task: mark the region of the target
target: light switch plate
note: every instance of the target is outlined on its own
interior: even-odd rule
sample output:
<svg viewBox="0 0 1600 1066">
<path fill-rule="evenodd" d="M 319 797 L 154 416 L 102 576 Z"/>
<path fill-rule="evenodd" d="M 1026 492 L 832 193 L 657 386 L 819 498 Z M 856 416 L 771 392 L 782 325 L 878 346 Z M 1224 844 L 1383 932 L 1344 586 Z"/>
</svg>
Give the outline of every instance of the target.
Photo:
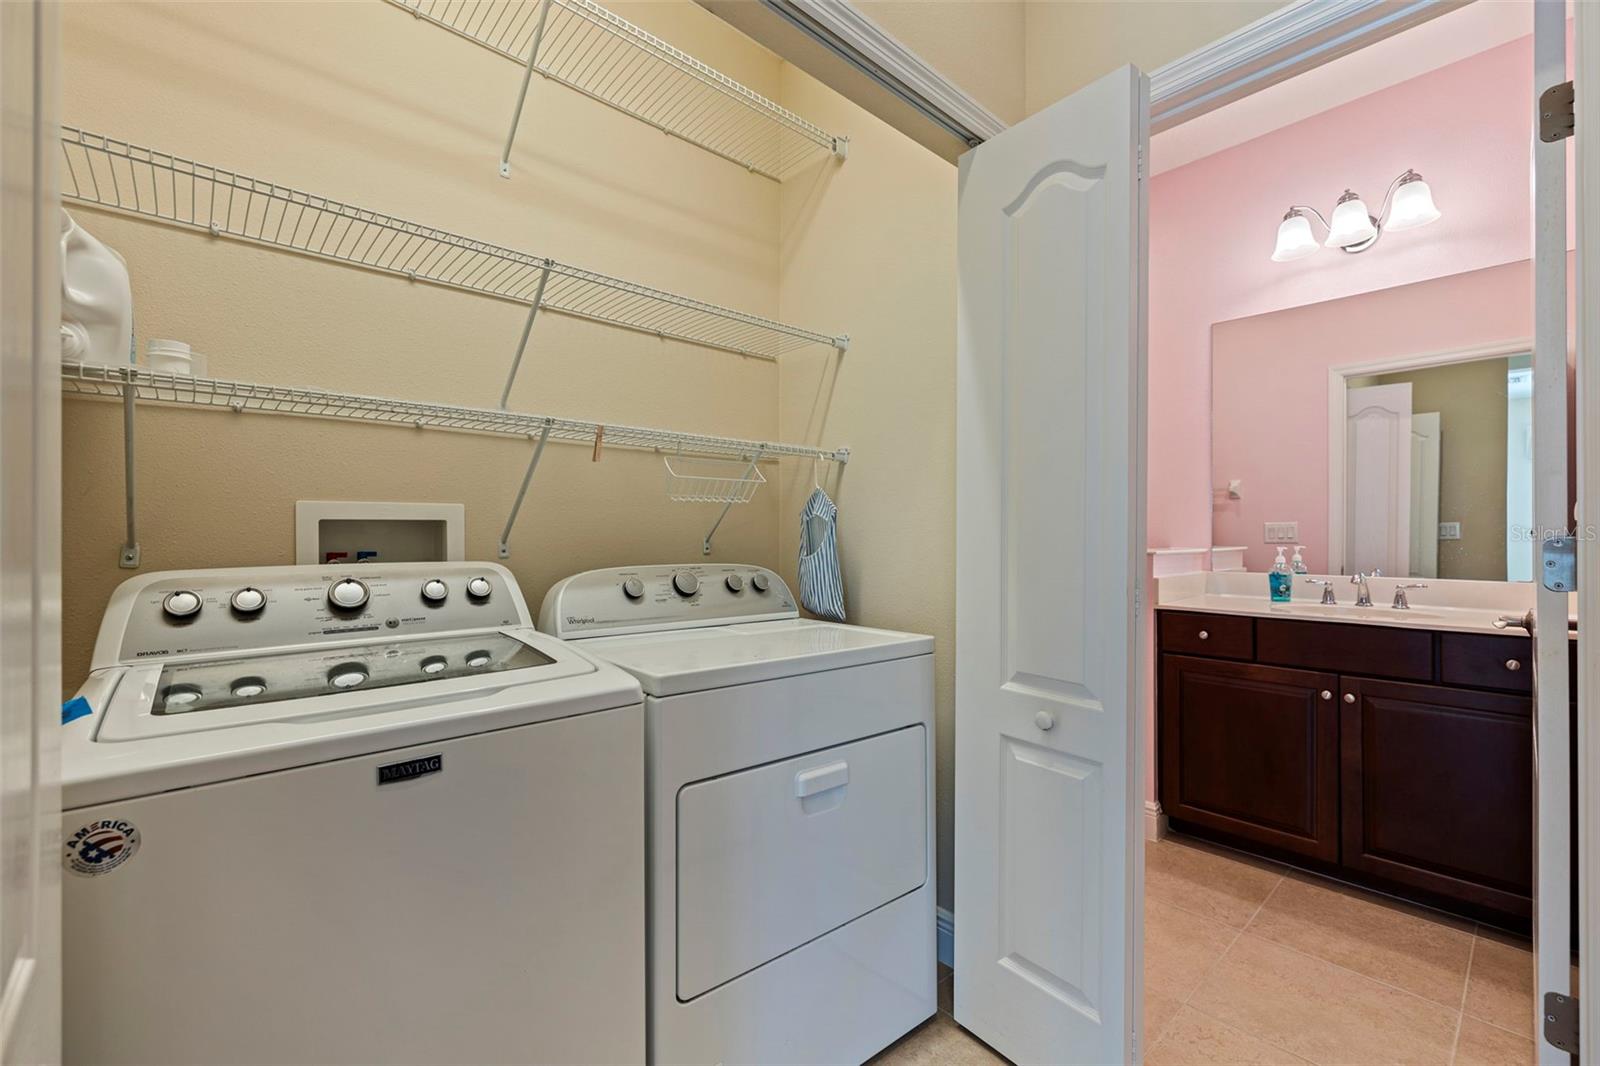
<svg viewBox="0 0 1600 1066">
<path fill-rule="evenodd" d="M 1295 544 L 1299 542 L 1297 522 L 1266 522 L 1264 526 L 1264 543 L 1272 544 L 1276 543 Z"/>
<path fill-rule="evenodd" d="M 1461 540 L 1461 522 L 1440 522 L 1438 529 L 1438 540 Z"/>
</svg>

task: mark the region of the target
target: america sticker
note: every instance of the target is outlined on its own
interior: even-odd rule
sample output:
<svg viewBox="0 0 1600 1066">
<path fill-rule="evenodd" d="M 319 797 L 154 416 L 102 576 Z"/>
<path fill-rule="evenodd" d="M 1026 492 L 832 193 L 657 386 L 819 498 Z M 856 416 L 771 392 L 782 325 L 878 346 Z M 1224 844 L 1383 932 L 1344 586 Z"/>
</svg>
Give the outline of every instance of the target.
<svg viewBox="0 0 1600 1066">
<path fill-rule="evenodd" d="M 83 825 L 65 840 L 63 861 L 64 867 L 73 874 L 90 877 L 109 873 L 132 858 L 138 850 L 141 840 L 138 828 L 128 821 L 116 819 L 102 819 Z"/>
</svg>

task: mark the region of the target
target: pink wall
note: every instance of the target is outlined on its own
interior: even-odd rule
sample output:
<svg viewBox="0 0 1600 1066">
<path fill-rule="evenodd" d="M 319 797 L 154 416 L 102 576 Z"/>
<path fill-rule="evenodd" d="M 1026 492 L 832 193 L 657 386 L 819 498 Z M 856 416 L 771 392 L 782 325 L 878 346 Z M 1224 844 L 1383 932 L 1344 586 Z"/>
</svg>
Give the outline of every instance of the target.
<svg viewBox="0 0 1600 1066">
<path fill-rule="evenodd" d="M 1153 178 L 1150 197 L 1149 448 L 1149 545 L 1204 546 L 1211 545 L 1211 329 L 1217 323 L 1525 260 L 1530 246 L 1529 178 L 1531 42 L 1525 38 L 1431 72 Z M 1346 185 L 1359 191 L 1375 212 L 1388 183 L 1410 166 L 1427 177 L 1444 218 L 1424 229 L 1386 235 L 1374 249 L 1356 256 L 1325 250 L 1299 262 L 1275 263 L 1269 259 L 1278 222 L 1289 203 L 1311 204 L 1326 215 Z M 1325 378 L 1310 387 L 1300 377 L 1284 398 L 1289 410 L 1310 412 L 1325 422 Z M 1429 351 L 1451 346 L 1435 331 L 1412 350 Z M 1260 544 L 1260 525 L 1239 539 L 1217 543 Z M 1340 362 L 1378 358 L 1361 353 Z"/>
<path fill-rule="evenodd" d="M 1214 519 L 1217 543 L 1246 544 L 1246 567 L 1252 571 L 1270 569 L 1275 549 L 1261 543 L 1262 521 L 1297 520 L 1308 566 L 1315 573 L 1327 572 L 1328 487 L 1328 368 L 1438 351 L 1472 348 L 1529 338 L 1532 327 L 1530 262 L 1523 261 L 1218 324 L 1212 329 L 1213 385 L 1220 410 L 1238 412 L 1241 417 L 1219 417 L 1212 429 L 1214 478 L 1240 478 L 1244 484 L 1241 501 L 1217 501 Z M 1276 401 L 1270 404 L 1255 402 L 1267 381 L 1275 383 Z"/>
</svg>

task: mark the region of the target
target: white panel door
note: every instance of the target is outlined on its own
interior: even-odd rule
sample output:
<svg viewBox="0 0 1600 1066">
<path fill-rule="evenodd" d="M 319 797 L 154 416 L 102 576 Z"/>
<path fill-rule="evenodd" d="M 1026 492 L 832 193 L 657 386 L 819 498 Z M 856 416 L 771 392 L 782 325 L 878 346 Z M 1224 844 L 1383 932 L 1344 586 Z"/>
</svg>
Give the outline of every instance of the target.
<svg viewBox="0 0 1600 1066">
<path fill-rule="evenodd" d="M 1441 458 L 1441 425 L 1439 412 L 1413 413 L 1411 428 L 1411 445 L 1410 576 L 1434 578 L 1438 577 L 1438 537 Z"/>
<path fill-rule="evenodd" d="M 1146 77 L 1128 66 L 1044 110 L 962 157 L 959 195 L 955 1018 L 1016 1063 L 1109 1063 L 1137 1059 L 1142 897 L 1139 616 L 1144 549 L 1144 185 L 1140 172 L 1147 135 Z"/>
<path fill-rule="evenodd" d="M 1534 1021 L 1538 1061 L 1545 1066 L 1566 1066 L 1574 1059 L 1550 1042 L 1545 1020 L 1550 1011 L 1547 996 L 1571 997 L 1571 750 L 1567 632 L 1572 585 L 1535 559 L 1535 801 L 1536 853 L 1534 915 L 1536 970 Z M 1566 188 L 1568 140 L 1543 141 L 1536 134 L 1533 143 L 1534 240 L 1533 475 L 1534 524 L 1546 540 L 1571 529 L 1573 518 L 1568 495 L 1568 327 Z M 1567 80 L 1567 10 L 1564 0 L 1537 0 L 1535 6 L 1533 103 L 1545 89 Z M 1593 136 L 1594 115 L 1587 115 L 1585 136 Z M 1580 716 L 1592 715 L 1592 708 L 1580 706 Z"/>
<path fill-rule="evenodd" d="M 1349 389 L 1347 397 L 1345 488 L 1346 537 L 1345 570 L 1352 573 L 1381 571 L 1394 576 L 1409 573 L 1411 497 L 1411 384 L 1402 383 Z"/>
<path fill-rule="evenodd" d="M 55 104 L 58 4 L 17 0 L 0 4 L 0 307 L 0 1064 L 59 1062 L 61 1045 L 60 880 L 58 737 L 61 690 L 60 657 L 60 501 L 59 292 L 59 206 L 54 180 L 57 152 Z"/>
</svg>

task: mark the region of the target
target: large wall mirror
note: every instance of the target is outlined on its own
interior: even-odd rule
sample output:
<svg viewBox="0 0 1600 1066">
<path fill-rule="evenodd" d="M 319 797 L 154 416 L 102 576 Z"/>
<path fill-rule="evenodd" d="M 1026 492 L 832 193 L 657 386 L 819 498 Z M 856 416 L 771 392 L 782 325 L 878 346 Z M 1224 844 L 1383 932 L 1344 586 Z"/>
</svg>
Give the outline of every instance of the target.
<svg viewBox="0 0 1600 1066">
<path fill-rule="evenodd" d="M 1247 570 L 1270 569 L 1277 545 L 1300 546 L 1313 573 L 1373 572 L 1418 578 L 1527 581 L 1532 579 L 1532 379 L 1528 341 L 1528 264 L 1517 263 L 1214 325 L 1212 335 L 1213 543 L 1243 548 Z"/>
</svg>

